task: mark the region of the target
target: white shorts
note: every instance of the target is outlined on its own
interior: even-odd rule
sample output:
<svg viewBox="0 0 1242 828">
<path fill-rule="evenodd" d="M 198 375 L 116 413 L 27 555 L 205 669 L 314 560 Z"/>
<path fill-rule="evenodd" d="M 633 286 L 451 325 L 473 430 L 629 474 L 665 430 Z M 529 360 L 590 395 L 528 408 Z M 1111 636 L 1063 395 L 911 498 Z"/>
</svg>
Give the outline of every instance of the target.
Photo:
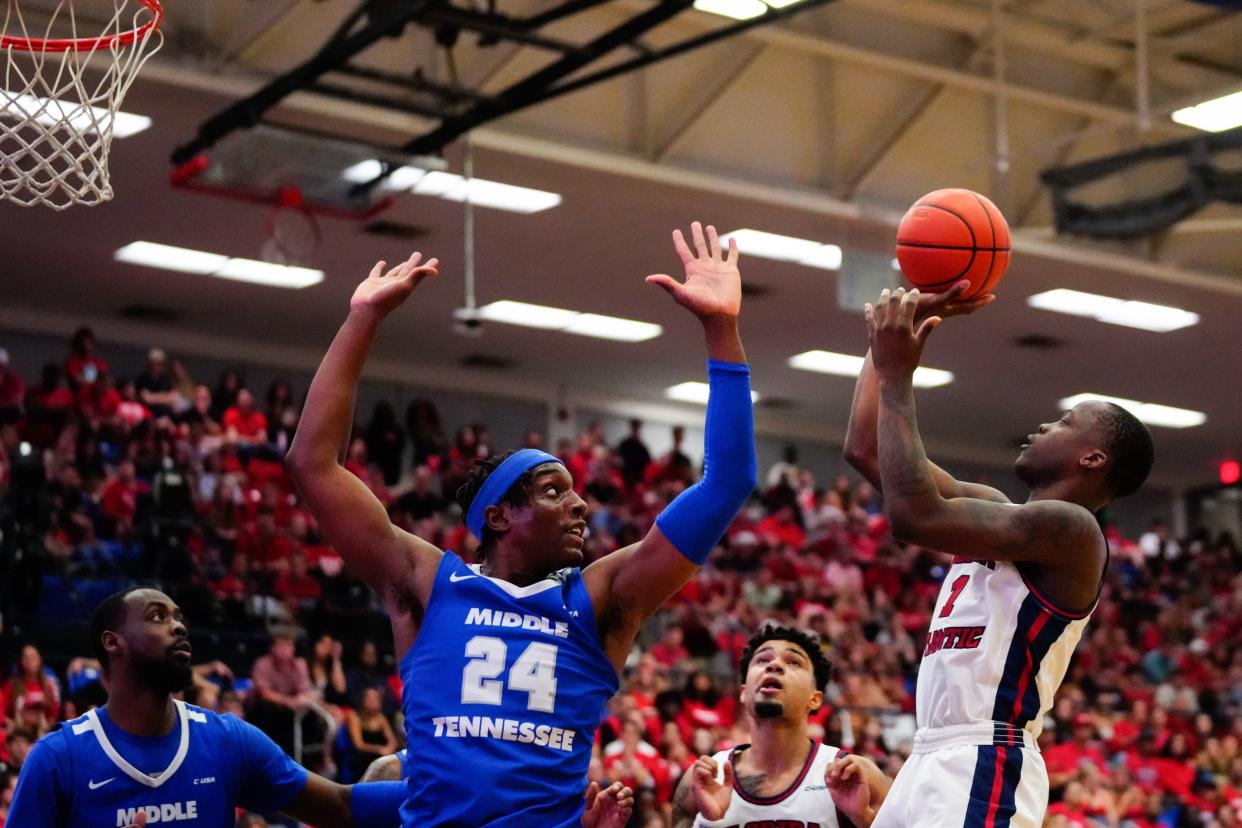
<svg viewBox="0 0 1242 828">
<path fill-rule="evenodd" d="M 1003 723 L 985 723 L 919 730 L 915 736 L 913 753 L 899 772 L 871 828 L 1041 828 L 1048 802 L 1048 779 L 1043 759 L 1029 733 Z"/>
</svg>

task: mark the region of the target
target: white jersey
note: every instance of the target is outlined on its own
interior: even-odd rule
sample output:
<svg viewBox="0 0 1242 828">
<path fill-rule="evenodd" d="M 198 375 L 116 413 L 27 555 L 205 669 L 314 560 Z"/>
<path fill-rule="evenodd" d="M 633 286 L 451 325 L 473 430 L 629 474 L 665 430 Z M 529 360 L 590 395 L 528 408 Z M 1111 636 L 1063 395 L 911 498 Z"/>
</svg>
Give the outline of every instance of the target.
<svg viewBox="0 0 1242 828">
<path fill-rule="evenodd" d="M 1066 612 L 1040 593 L 1013 562 L 954 559 L 940 591 L 919 670 L 916 695 L 918 728 L 935 728 L 995 722 L 998 737 L 1026 730 L 1034 740 L 1040 734 L 1044 715 L 1050 708 L 1094 605 L 1081 613 Z M 1014 742 L 1008 736 L 997 744 Z"/>
<path fill-rule="evenodd" d="M 747 795 L 738 784 L 735 764 L 733 794 L 723 819 L 714 821 L 707 820 L 700 814 L 695 817 L 694 828 L 771 828 L 851 828 L 850 822 L 842 817 L 841 821 L 824 779 L 827 766 L 842 753 L 840 749 L 812 741 L 801 773 L 784 792 L 772 797 L 762 798 Z M 733 763 L 738 753 L 750 746 L 744 745 L 732 750 L 721 751 L 714 756 L 717 764 L 717 782 L 723 782 L 725 762 Z"/>
</svg>

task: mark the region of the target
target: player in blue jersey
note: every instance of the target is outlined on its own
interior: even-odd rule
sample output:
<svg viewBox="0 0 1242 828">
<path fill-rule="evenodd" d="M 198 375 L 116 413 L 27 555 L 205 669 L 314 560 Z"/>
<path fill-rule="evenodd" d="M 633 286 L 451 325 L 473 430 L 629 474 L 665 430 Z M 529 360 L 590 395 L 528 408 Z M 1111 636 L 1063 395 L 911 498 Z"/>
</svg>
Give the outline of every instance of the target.
<svg viewBox="0 0 1242 828">
<path fill-rule="evenodd" d="M 598 782 L 591 781 L 584 793 L 584 811 L 582 817 L 582 828 L 625 828 L 632 814 L 634 799 L 634 790 L 617 781 L 602 789 Z M 379 758 L 371 762 L 359 782 L 364 783 L 386 781 L 395 781 L 407 779 L 409 775 L 408 748 Z"/>
<path fill-rule="evenodd" d="M 349 314 L 316 373 L 287 463 L 295 482 L 332 545 L 379 594 L 388 609 L 399 656 L 411 772 L 402 815 L 405 827 L 562 828 L 579 824 L 592 743 L 604 703 L 618 689 L 618 677 L 641 624 L 692 577 L 752 491 L 756 475 L 749 373 L 738 331 L 741 291 L 736 245 L 723 252 L 713 228 L 693 224 L 693 253 L 679 230 L 673 242 L 685 268 L 684 282 L 663 274 L 648 277 L 700 320 L 708 343 L 710 396 L 706 420 L 704 478 L 669 504 L 645 539 L 581 569 L 587 508 L 564 465 L 556 457 L 531 449 L 503 455 L 475 468 L 459 495 L 469 528 L 480 541 L 481 565 L 467 566 L 462 559 L 394 526 L 371 492 L 339 463 L 348 439 L 358 378 L 381 321 L 404 301 L 423 279 L 436 273 L 436 259 L 422 265 L 419 253 L 389 272 L 381 261 L 354 293 Z"/>
<path fill-rule="evenodd" d="M 405 790 L 398 782 L 346 787 L 309 772 L 292 761 L 264 733 L 231 715 L 222 716 L 173 699 L 172 694 L 191 684 L 191 649 L 182 612 L 168 596 L 155 589 L 139 588 L 109 596 L 94 613 L 91 628 L 95 653 L 104 667 L 109 693 L 108 704 L 66 723 L 36 743 L 22 769 L 9 814 L 9 824 L 23 828 L 122 828 L 181 823 L 188 828 L 232 828 L 237 807 L 262 813 L 281 811 L 320 828 L 359 826 L 393 828 Z"/>
</svg>

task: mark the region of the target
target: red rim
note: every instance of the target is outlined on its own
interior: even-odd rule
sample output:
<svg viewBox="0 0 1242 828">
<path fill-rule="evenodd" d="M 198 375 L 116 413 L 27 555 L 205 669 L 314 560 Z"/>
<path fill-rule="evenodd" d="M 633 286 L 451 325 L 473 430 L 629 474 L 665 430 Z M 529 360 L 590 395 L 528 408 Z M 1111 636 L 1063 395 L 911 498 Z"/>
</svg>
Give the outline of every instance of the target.
<svg viewBox="0 0 1242 828">
<path fill-rule="evenodd" d="M 137 0 L 140 4 L 148 8 L 152 13 L 151 19 L 137 28 L 130 31 L 104 37 L 55 39 L 25 38 L 10 36 L 0 36 L 0 49 L 14 49 L 26 51 L 38 51 L 61 52 L 73 50 L 80 51 L 93 51 L 103 48 L 132 45 L 136 41 L 144 38 L 151 32 L 159 27 L 164 13 L 160 0 Z"/>
</svg>

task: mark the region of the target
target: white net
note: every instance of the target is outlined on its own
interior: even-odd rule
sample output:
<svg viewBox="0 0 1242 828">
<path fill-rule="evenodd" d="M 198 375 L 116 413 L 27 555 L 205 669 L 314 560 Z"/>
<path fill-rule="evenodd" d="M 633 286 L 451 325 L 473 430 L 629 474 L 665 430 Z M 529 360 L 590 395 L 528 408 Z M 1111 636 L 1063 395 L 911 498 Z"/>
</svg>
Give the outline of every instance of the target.
<svg viewBox="0 0 1242 828">
<path fill-rule="evenodd" d="M 90 205 L 109 200 L 113 195 L 107 164 L 113 136 L 138 130 L 150 121 L 134 116 L 117 121 L 117 112 L 138 71 L 163 42 L 158 26 L 162 12 L 157 0 L 106 0 L 98 18 L 98 1 L 88 12 L 74 9 L 74 0 L 60 0 L 41 4 L 40 10 L 22 9 L 22 0 L 1 0 L 6 6 L 0 37 L 4 74 L 0 86 L 0 197 L 25 206 L 44 205 L 60 210 L 77 204 Z M 101 29 L 98 19 L 110 15 L 110 19 Z"/>
</svg>

